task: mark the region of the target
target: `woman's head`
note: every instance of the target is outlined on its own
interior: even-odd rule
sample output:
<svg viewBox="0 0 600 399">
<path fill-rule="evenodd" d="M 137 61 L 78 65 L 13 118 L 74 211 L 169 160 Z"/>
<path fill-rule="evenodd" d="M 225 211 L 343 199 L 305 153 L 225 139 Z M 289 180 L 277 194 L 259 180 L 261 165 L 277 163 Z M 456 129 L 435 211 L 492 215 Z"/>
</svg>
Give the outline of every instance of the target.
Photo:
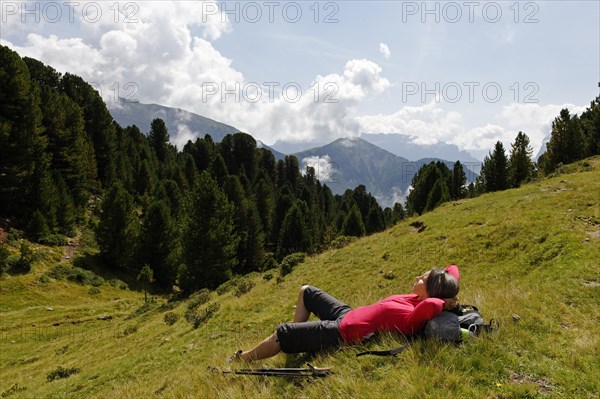
<svg viewBox="0 0 600 399">
<path fill-rule="evenodd" d="M 453 276 L 446 270 L 435 268 L 417 277 L 414 285 L 413 286 L 413 293 L 417 294 L 420 298 L 425 298 L 429 297 L 438 298 L 453 298 L 458 294 L 459 288 L 459 284 L 455 277 Z"/>
</svg>

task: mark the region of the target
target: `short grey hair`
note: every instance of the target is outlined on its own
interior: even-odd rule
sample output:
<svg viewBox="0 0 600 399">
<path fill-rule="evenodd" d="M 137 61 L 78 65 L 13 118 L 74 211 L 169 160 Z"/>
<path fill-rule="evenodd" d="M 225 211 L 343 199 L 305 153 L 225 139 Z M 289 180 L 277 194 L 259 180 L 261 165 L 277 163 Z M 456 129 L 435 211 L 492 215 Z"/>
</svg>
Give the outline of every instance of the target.
<svg viewBox="0 0 600 399">
<path fill-rule="evenodd" d="M 455 277 L 450 274 L 447 270 L 434 268 L 430 272 L 427 279 L 426 288 L 428 297 L 439 298 L 453 298 L 459 293 L 459 284 Z"/>
</svg>

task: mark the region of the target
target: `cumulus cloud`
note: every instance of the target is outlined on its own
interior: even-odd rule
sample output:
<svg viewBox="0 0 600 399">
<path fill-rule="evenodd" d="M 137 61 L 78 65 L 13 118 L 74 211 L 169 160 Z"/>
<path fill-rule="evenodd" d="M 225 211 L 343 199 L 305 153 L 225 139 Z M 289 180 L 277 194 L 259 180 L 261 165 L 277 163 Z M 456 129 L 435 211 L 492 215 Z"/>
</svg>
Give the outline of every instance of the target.
<svg viewBox="0 0 600 399">
<path fill-rule="evenodd" d="M 180 108 L 235 126 L 270 144 L 278 140 L 292 142 L 328 142 L 341 137 L 356 136 L 362 132 L 385 133 L 401 133 L 411 136 L 415 143 L 426 144 L 445 142 L 458 145 L 461 149 L 489 149 L 499 139 L 508 145 L 520 129 L 528 134 L 535 150 L 550 131 L 550 124 L 563 106 L 579 114 L 584 108 L 571 105 L 512 104 L 505 106 L 495 122 L 468 129 L 462 114 L 445 109 L 439 97 L 419 107 L 405 106 L 393 113 L 355 116 L 361 102 L 386 92 L 392 86 L 378 64 L 368 59 L 351 59 L 337 69 L 315 76 L 312 82 L 286 86 L 286 82 L 279 82 L 276 87 L 253 84 L 217 48 L 217 40 L 232 30 L 227 15 L 218 11 L 218 2 L 200 2 L 146 2 L 120 3 L 117 10 L 112 2 L 88 2 L 102 7 L 99 20 L 91 24 L 85 17 L 86 1 L 74 6 L 74 21 L 67 30 L 60 31 L 57 24 L 45 24 L 48 29 L 40 29 L 31 18 L 24 24 L 20 23 L 20 15 L 6 15 L 8 21 L 2 25 L 3 37 L 0 42 L 18 51 L 21 56 L 30 56 L 51 65 L 59 71 L 75 73 L 97 87 L 110 107 L 118 106 L 113 100 L 118 96 Z M 195 133 L 182 128 L 175 134 L 171 133 L 175 144 Z M 387 58 L 392 54 L 385 43 L 380 43 L 380 52 Z"/>
<path fill-rule="evenodd" d="M 359 135 L 359 125 L 354 118 L 356 108 L 366 97 L 379 95 L 390 87 L 390 83 L 382 74 L 382 68 L 374 62 L 364 59 L 350 59 L 336 71 L 315 76 L 312 82 L 302 82 L 302 85 L 280 82 L 274 87 L 248 82 L 243 73 L 232 66 L 232 60 L 224 56 L 213 42 L 231 30 L 227 15 L 219 12 L 216 2 L 136 2 L 126 9 L 123 4 L 116 10 L 113 4 L 95 2 L 94 7 L 101 6 L 101 18 L 93 24 L 86 21 L 82 13 L 86 3 L 75 6 L 77 37 L 33 33 L 21 38 L 14 37 L 1 41 L 24 56 L 37 58 L 62 72 L 70 72 L 81 76 L 99 90 L 109 107 L 116 107 L 115 98 L 120 96 L 146 103 L 151 102 L 184 109 L 237 127 L 270 144 L 279 139 L 293 142 L 328 141 L 341 137 Z M 173 137 L 187 137 L 189 132 L 182 132 Z"/>
<path fill-rule="evenodd" d="M 356 118 L 362 133 L 398 133 L 410 136 L 415 144 L 435 144 L 439 142 L 443 142 L 456 145 L 462 150 L 481 152 L 486 152 L 494 146 L 497 141 L 502 141 L 507 150 L 520 130 L 528 135 L 534 152 L 539 149 L 543 141 L 551 132 L 551 124 L 563 108 L 567 108 L 573 113 L 579 114 L 584 111 L 586 107 L 569 104 L 556 105 L 552 104 L 547 105 L 515 103 L 504 106 L 501 110 L 496 122 L 468 128 L 462 114 L 457 112 L 444 110 L 442 104 L 435 100 L 418 107 L 406 106 L 391 114 L 380 114 L 360 116 Z"/>
<path fill-rule="evenodd" d="M 306 173 L 306 168 L 310 167 L 314 168 L 316 177 L 321 183 L 336 182 L 335 174 L 337 173 L 337 170 L 332 162 L 329 155 L 326 155 L 322 157 L 316 156 L 306 157 L 301 160 L 302 166 L 302 174 Z"/>
<path fill-rule="evenodd" d="M 186 145 L 188 141 L 195 141 L 197 135 L 189 129 L 187 125 L 183 124 L 177 124 L 177 131 L 174 136 L 170 133 L 170 142 L 174 145 L 180 150 Z"/>
<path fill-rule="evenodd" d="M 431 102 L 418 107 L 410 106 L 405 106 L 396 112 L 391 114 L 381 114 L 361 116 L 356 118 L 361 128 L 361 132 L 368 133 L 401 133 L 413 138 L 413 142 L 417 144 L 435 144 L 440 141 L 445 142 L 451 142 L 455 137 L 463 131 L 463 124 L 462 115 L 456 112 L 444 111 L 438 101 L 432 100 Z"/>
<path fill-rule="evenodd" d="M 515 137 L 519 130 L 527 134 L 531 141 L 531 145 L 535 154 L 541 146 L 544 138 L 551 134 L 551 126 L 553 121 L 559 114 L 562 109 L 567 108 L 571 114 L 580 114 L 585 111 L 586 107 L 572 104 L 564 104 L 560 105 L 550 104 L 546 105 L 532 104 L 523 104 L 515 103 L 503 107 L 501 113 L 502 117 L 506 122 L 506 126 L 511 129 Z"/>
<path fill-rule="evenodd" d="M 399 203 L 404 206 L 406 202 L 408 195 L 412 189 L 412 186 L 409 186 L 405 192 L 399 187 L 392 187 L 391 192 L 386 195 L 380 193 L 374 196 L 379 203 L 383 208 L 388 207 L 393 208 L 394 204 Z"/>
<path fill-rule="evenodd" d="M 379 46 L 379 50 L 386 60 L 390 60 L 389 59 L 391 55 L 391 52 L 387 44 L 383 43 L 380 43 Z"/>
</svg>

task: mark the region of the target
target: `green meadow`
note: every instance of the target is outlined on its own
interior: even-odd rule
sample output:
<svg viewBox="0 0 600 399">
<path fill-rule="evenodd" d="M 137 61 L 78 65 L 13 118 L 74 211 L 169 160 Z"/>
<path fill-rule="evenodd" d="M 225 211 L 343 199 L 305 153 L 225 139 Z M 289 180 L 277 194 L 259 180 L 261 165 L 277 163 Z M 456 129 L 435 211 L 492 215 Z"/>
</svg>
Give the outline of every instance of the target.
<svg viewBox="0 0 600 399">
<path fill-rule="evenodd" d="M 277 270 L 253 274 L 209 292 L 200 293 L 185 300 L 171 300 L 165 295 L 151 294 L 146 304 L 140 286 L 102 268 L 95 258 L 98 248 L 84 229 L 78 235 L 80 244 L 72 258 L 64 259 L 66 248 L 32 245 L 36 261 L 28 275 L 0 275 L 0 396 L 12 398 L 420 398 L 600 398 L 600 156 L 563 167 L 555 175 L 518 188 L 449 203 L 427 214 L 404 220 L 389 230 L 307 258 L 282 278 Z M 248 349 L 273 332 L 278 323 L 291 320 L 298 290 L 302 284 L 316 285 L 353 306 L 366 305 L 395 293 L 409 293 L 415 276 L 433 267 L 457 263 L 461 271 L 460 302 L 477 305 L 487 319 L 499 320 L 500 330 L 455 346 L 422 339 L 408 341 L 409 348 L 396 357 L 356 356 L 359 351 L 389 349 L 402 345 L 408 339 L 394 335 L 382 336 L 367 344 L 321 353 L 314 356 L 283 355 L 251 365 L 226 363 L 224 359 L 240 348 Z M 308 361 L 318 367 L 333 367 L 333 375 L 315 379 L 231 375 L 221 371 L 245 367 L 300 367 Z M 18 242 L 7 243 L 11 253 L 18 253 Z"/>
</svg>

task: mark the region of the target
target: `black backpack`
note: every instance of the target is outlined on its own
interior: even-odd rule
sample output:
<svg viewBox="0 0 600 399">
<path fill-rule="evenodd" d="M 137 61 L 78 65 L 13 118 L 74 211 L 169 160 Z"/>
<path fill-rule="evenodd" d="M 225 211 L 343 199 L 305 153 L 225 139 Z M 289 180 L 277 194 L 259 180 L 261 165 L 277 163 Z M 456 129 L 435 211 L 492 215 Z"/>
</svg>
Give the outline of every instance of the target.
<svg viewBox="0 0 600 399">
<path fill-rule="evenodd" d="M 490 319 L 489 323 L 485 325 L 483 317 L 476 306 L 472 305 L 460 305 L 452 311 L 458 316 L 460 327 L 468 330 L 475 335 L 479 335 L 483 331 L 489 332 L 496 331 L 499 327 L 499 323 L 494 319 Z"/>
<path fill-rule="evenodd" d="M 483 316 L 479 311 L 477 307 L 473 305 L 460 305 L 456 308 L 448 311 L 443 311 L 441 315 L 429 320 L 426 324 L 424 331 L 426 337 L 433 338 L 444 341 L 454 341 L 459 342 L 463 340 L 463 329 L 468 331 L 470 336 L 478 336 L 482 331 L 489 332 L 496 331 L 499 327 L 499 323 L 492 318 L 487 325 L 485 324 Z"/>
</svg>

